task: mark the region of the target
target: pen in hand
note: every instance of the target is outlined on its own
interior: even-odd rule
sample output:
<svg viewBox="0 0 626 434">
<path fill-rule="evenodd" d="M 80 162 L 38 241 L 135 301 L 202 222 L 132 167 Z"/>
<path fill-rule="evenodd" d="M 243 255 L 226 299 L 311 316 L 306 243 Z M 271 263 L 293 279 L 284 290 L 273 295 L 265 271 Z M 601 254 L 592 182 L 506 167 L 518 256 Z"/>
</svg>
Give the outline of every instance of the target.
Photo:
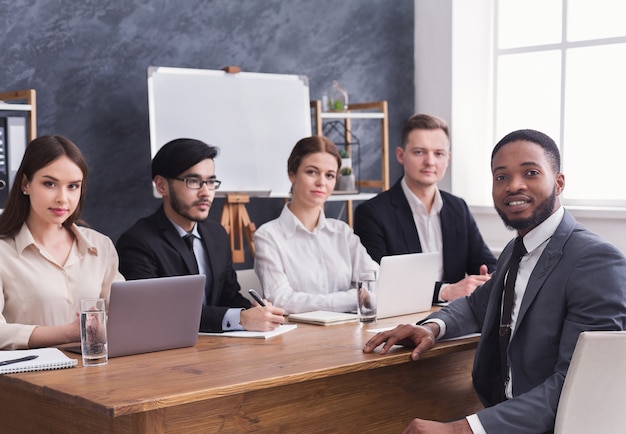
<svg viewBox="0 0 626 434">
<path fill-rule="evenodd" d="M 16 363 L 32 360 L 38 358 L 38 355 L 32 355 L 24 357 L 15 359 L 14 359 L 3 361 L 0 362 L 0 366 L 4 366 Z"/>
<path fill-rule="evenodd" d="M 250 295 L 254 298 L 254 300 L 258 302 L 260 306 L 265 307 L 266 305 L 262 298 L 258 293 L 257 291 L 253 289 L 249 289 L 248 291 Z"/>
</svg>

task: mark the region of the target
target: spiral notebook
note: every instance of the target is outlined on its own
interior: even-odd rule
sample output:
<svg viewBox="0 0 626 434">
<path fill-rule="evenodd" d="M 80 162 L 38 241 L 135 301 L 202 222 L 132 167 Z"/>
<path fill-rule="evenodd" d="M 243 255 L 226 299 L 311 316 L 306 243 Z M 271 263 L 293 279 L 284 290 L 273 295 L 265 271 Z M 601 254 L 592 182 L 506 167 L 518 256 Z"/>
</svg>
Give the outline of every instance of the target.
<svg viewBox="0 0 626 434">
<path fill-rule="evenodd" d="M 20 350 L 4 350 L 0 351 L 0 363 L 12 362 L 0 367 L 0 374 L 7 374 L 34 371 L 60 369 L 73 367 L 77 365 L 77 360 L 70 358 L 57 348 L 38 348 L 40 349 Z M 28 356 L 38 356 L 34 359 L 25 361 L 16 361 Z"/>
</svg>

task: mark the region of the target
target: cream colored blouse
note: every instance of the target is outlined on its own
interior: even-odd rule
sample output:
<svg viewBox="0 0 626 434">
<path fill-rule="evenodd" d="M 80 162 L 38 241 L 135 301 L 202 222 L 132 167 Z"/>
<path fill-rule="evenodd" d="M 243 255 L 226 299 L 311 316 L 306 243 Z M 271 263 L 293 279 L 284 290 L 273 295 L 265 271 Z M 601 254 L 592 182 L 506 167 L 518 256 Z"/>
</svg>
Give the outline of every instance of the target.
<svg viewBox="0 0 626 434">
<path fill-rule="evenodd" d="M 112 241 L 106 236 L 88 228 L 73 226 L 71 229 L 75 236 L 75 240 L 66 263 L 61 266 L 45 250 L 37 245 L 28 227 L 25 223 L 14 238 L 0 238 L 0 349 L 26 349 L 34 327 L 39 325 L 46 326 L 66 324 L 75 320 L 81 298 L 104 298 L 108 300 L 112 282 L 124 279 L 118 270 L 118 256 Z"/>
</svg>

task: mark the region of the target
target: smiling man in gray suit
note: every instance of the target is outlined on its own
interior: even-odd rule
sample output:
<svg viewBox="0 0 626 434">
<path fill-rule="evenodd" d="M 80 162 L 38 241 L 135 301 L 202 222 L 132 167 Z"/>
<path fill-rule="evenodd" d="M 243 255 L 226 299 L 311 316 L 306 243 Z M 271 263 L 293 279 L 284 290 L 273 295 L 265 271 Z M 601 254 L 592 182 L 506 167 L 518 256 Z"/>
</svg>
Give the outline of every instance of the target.
<svg viewBox="0 0 626 434">
<path fill-rule="evenodd" d="M 579 224 L 560 204 L 560 196 L 565 185 L 564 175 L 560 171 L 560 154 L 554 141 L 544 134 L 533 130 L 518 130 L 504 137 L 494 148 L 491 159 L 494 205 L 505 224 L 517 231 L 519 241 L 509 243 L 499 258 L 497 268 L 491 279 L 468 296 L 451 302 L 447 307 L 431 315 L 418 325 L 402 325 L 393 330 L 376 334 L 364 347 L 364 352 L 371 352 L 382 343 L 381 355 L 395 344 L 413 347 L 412 358 L 416 359 L 435 344 L 435 339 L 455 337 L 474 332 L 481 332 L 473 370 L 474 388 L 486 408 L 461 420 L 447 423 L 416 419 L 406 428 L 405 433 L 541 433 L 553 431 L 560 393 L 579 334 L 588 330 L 624 330 L 626 326 L 626 258 L 617 248 Z M 512 312 L 507 321 L 506 304 L 505 286 L 511 288 Z M 519 248 L 521 260 L 511 261 L 514 252 Z"/>
</svg>

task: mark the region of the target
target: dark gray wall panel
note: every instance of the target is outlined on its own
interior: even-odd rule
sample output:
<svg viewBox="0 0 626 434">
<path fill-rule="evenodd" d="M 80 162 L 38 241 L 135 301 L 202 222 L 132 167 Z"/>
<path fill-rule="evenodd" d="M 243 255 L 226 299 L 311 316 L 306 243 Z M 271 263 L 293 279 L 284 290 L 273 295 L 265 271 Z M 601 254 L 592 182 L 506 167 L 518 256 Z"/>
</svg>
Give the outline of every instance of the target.
<svg viewBox="0 0 626 434">
<path fill-rule="evenodd" d="M 319 98 L 335 79 L 347 87 L 352 102 L 389 100 L 391 151 L 399 141 L 401 124 L 413 112 L 413 0 L 176 0 L 52 0 L 30 1 L 0 0 L 0 91 L 34 88 L 38 91 L 38 134 L 60 133 L 75 141 L 86 155 L 90 168 L 87 202 L 83 217 L 92 226 L 114 239 L 139 217 L 150 213 L 159 202 L 152 195 L 149 171 L 150 150 L 149 143 L 146 70 L 149 65 L 215 69 L 228 65 L 239 65 L 244 71 L 304 75 L 309 77 L 312 98 Z M 257 225 L 278 215 L 283 202 L 271 200 L 254 200 L 249 210 Z M 362 142 L 378 139 L 379 131 L 371 124 L 357 122 L 355 131 Z M 377 154 L 363 152 L 362 168 L 373 171 L 378 167 Z M 392 153 L 392 182 L 401 174 Z M 218 200 L 210 217 L 218 219 L 222 207 Z"/>
</svg>

